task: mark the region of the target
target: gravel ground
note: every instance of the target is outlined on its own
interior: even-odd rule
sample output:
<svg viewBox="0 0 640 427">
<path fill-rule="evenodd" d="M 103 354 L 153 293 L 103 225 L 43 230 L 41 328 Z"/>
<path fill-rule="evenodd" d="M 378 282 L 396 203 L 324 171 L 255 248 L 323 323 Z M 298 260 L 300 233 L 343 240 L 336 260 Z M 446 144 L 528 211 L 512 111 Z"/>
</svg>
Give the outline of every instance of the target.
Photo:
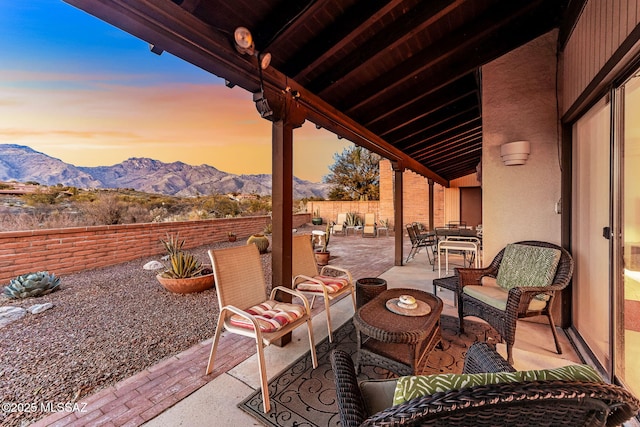
<svg viewBox="0 0 640 427">
<path fill-rule="evenodd" d="M 53 308 L 38 315 L 28 315 L 0 329 L 0 401 L 18 404 L 73 402 L 114 384 L 166 358 L 183 351 L 213 335 L 218 309 L 215 288 L 200 293 L 183 295 L 168 293 L 155 279 L 156 271 L 144 271 L 142 266 L 155 257 L 147 257 L 121 264 L 62 277 L 59 290 L 42 297 L 19 300 L 0 299 L 0 306 L 9 305 L 24 307 L 47 302 L 54 303 Z M 45 415 L 41 411 L 9 413 L 0 409 L 0 424 L 11 426 L 25 425 Z M 271 252 L 262 256 L 267 283 L 271 283 Z M 190 250 L 204 263 L 210 263 L 206 252 L 211 245 Z M 218 243 L 212 247 L 244 245 L 244 240 L 233 243 Z"/>
</svg>

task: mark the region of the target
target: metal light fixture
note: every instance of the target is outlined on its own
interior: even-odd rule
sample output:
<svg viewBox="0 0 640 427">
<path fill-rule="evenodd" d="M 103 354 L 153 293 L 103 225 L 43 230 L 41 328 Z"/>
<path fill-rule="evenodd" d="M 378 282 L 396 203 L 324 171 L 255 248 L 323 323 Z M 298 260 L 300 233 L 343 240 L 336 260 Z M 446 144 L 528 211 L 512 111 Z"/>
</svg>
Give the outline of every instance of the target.
<svg viewBox="0 0 640 427">
<path fill-rule="evenodd" d="M 237 27 L 234 32 L 234 38 L 236 50 L 241 53 L 244 54 L 254 55 L 255 51 L 255 47 L 253 39 L 251 33 L 247 28 L 243 27 Z"/>
<path fill-rule="evenodd" d="M 266 118 L 273 115 L 273 111 L 271 109 L 262 89 L 261 91 L 253 93 L 253 100 L 256 104 L 256 108 L 260 114 L 262 118 Z"/>
<path fill-rule="evenodd" d="M 262 70 L 266 69 L 269 65 L 272 57 L 270 53 L 261 53 L 256 50 L 253 38 L 251 32 L 245 27 L 237 27 L 234 32 L 234 36 L 235 48 L 239 53 L 254 56 L 257 58 L 259 66 Z"/>
</svg>

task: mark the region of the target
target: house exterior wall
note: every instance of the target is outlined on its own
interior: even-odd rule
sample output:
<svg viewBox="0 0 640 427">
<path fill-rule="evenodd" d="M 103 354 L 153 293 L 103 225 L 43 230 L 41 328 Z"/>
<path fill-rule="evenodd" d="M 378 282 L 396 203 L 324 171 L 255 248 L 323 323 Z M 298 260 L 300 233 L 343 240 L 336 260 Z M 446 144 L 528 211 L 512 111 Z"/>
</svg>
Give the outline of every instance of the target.
<svg viewBox="0 0 640 427">
<path fill-rule="evenodd" d="M 226 241 L 228 232 L 234 232 L 241 238 L 262 231 L 270 221 L 269 215 L 223 219 L 159 223 L 148 223 L 22 231 L 0 233 L 0 284 L 5 285 L 14 277 L 31 272 L 47 270 L 59 276 L 120 263 L 147 256 L 164 254 L 164 250 L 159 241 L 166 237 L 167 233 L 180 235 L 185 241 L 185 249 L 196 247 L 212 243 Z M 298 214 L 293 217 L 294 227 L 310 222 L 310 214 Z"/>
<path fill-rule="evenodd" d="M 586 4 L 563 51 L 562 60 L 562 83 L 563 87 L 562 104 L 563 113 L 573 105 L 601 70 L 640 22 L 640 0 L 589 0 Z"/>
<path fill-rule="evenodd" d="M 556 52 L 557 30 L 554 30 L 484 66 L 482 70 L 483 151 L 482 168 L 483 196 L 483 260 L 485 265 L 491 261 L 500 249 L 510 242 L 525 240 L 540 240 L 559 244 L 561 239 L 561 217 L 554 211 L 561 194 L 561 174 L 558 155 L 559 151 L 558 117 L 556 107 Z M 500 145 L 517 140 L 528 140 L 531 144 L 531 152 L 526 164 L 517 166 L 504 166 L 500 156 Z"/>
</svg>

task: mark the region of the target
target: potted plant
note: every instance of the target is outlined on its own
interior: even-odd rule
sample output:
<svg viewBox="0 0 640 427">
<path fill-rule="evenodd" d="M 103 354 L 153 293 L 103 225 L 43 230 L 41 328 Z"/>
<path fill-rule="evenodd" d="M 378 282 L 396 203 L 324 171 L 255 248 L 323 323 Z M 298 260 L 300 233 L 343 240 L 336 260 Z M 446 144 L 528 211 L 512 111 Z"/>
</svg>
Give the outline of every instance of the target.
<svg viewBox="0 0 640 427">
<path fill-rule="evenodd" d="M 315 225 L 321 225 L 323 221 L 322 218 L 323 217 L 320 217 L 319 209 L 316 209 L 312 218 L 312 224 Z"/>
<path fill-rule="evenodd" d="M 331 225 L 329 222 L 326 227 L 324 239 L 320 248 L 315 250 L 315 256 L 317 264 L 321 266 L 329 265 L 330 253 L 328 250 L 328 246 L 330 238 L 330 231 Z"/>
<path fill-rule="evenodd" d="M 270 243 L 268 237 L 267 237 L 263 234 L 254 234 L 249 237 L 247 241 L 247 244 L 255 244 L 258 248 L 258 249 L 261 255 L 262 254 L 266 253 Z"/>
<path fill-rule="evenodd" d="M 178 293 L 189 293 L 200 292 L 214 287 L 214 277 L 212 269 L 202 265 L 200 261 L 191 253 L 183 250 L 185 240 L 180 240 L 178 236 L 167 235 L 167 240 L 160 239 L 168 254 L 168 265 L 164 265 L 167 269 L 156 276 L 159 283 L 166 289 L 171 292 Z"/>
<path fill-rule="evenodd" d="M 233 232 L 228 232 L 228 241 L 231 242 L 235 242 L 237 239 L 237 235 Z"/>
</svg>

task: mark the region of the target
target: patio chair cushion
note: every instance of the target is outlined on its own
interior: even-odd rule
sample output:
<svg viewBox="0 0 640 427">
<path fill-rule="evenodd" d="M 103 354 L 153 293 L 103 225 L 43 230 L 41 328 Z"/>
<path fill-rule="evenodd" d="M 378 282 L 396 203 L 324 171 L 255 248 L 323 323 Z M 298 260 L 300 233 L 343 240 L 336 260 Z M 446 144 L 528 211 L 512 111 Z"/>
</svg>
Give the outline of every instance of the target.
<svg viewBox="0 0 640 427">
<path fill-rule="evenodd" d="M 367 380 L 360 381 L 358 384 L 363 398 L 364 404 L 367 414 L 374 414 L 392 406 L 397 382 L 397 378 L 393 378 L 391 379 Z"/>
<path fill-rule="evenodd" d="M 553 369 L 490 373 L 464 374 L 441 374 L 422 376 L 407 376 L 398 378 L 394 395 L 393 405 L 401 404 L 417 397 L 432 395 L 436 393 L 482 385 L 510 382 L 517 382 L 551 380 L 558 380 L 592 382 L 602 382 L 602 378 L 591 366 L 576 364 Z"/>
<path fill-rule="evenodd" d="M 559 250 L 551 248 L 518 244 L 508 244 L 505 249 L 504 255 L 501 262 L 496 279 L 498 286 L 508 290 L 514 287 L 542 287 L 550 285 L 553 280 L 561 254 Z"/>
<path fill-rule="evenodd" d="M 505 312 L 508 296 L 508 290 L 497 286 L 490 286 L 468 285 L 463 287 L 463 293 L 496 308 Z M 544 309 L 547 303 L 544 301 L 534 297 L 529 304 L 528 309 L 530 311 L 538 311 Z"/>
<path fill-rule="evenodd" d="M 336 277 L 321 275 L 317 275 L 312 278 L 322 282 L 327 288 L 327 292 L 331 294 L 339 291 L 349 284 L 349 279 L 342 277 Z M 322 293 L 323 289 L 322 285 L 313 281 L 305 281 L 296 285 L 296 290 L 307 292 L 317 292 Z"/>
<path fill-rule="evenodd" d="M 244 311 L 254 316 L 257 320 L 261 331 L 267 333 L 277 331 L 290 323 L 294 322 L 299 319 L 305 314 L 305 310 L 303 306 L 295 304 L 284 303 L 272 300 L 268 300 L 263 303 L 249 308 Z M 230 318 L 230 323 L 235 326 L 248 329 L 254 329 L 253 323 L 244 317 L 234 313 Z"/>
</svg>

